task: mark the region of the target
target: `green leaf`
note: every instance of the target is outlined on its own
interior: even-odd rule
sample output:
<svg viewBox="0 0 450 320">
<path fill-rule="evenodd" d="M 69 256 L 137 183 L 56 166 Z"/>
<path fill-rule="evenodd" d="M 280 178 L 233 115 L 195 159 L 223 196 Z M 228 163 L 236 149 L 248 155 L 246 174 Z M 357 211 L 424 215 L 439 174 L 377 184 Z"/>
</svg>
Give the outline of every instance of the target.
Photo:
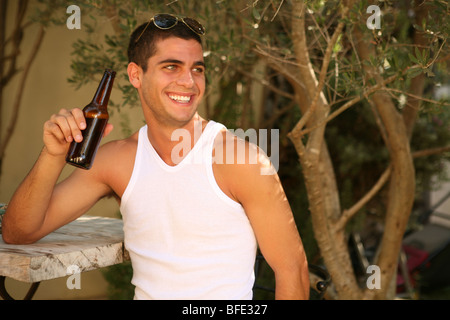
<svg viewBox="0 0 450 320">
<path fill-rule="evenodd" d="M 414 78 L 419 75 L 423 72 L 423 70 L 419 68 L 412 68 L 407 71 L 407 78 Z"/>
<path fill-rule="evenodd" d="M 254 18 L 259 21 L 260 21 L 261 17 L 261 16 L 258 10 L 254 7 L 253 8 L 252 13 Z"/>
<path fill-rule="evenodd" d="M 419 47 L 415 47 L 415 55 L 419 60 L 422 56 L 422 55 L 419 49 L 417 48 Z"/>
<path fill-rule="evenodd" d="M 408 56 L 412 62 L 416 63 L 417 64 L 421 64 L 417 58 L 413 55 L 410 53 L 409 52 Z"/>
</svg>

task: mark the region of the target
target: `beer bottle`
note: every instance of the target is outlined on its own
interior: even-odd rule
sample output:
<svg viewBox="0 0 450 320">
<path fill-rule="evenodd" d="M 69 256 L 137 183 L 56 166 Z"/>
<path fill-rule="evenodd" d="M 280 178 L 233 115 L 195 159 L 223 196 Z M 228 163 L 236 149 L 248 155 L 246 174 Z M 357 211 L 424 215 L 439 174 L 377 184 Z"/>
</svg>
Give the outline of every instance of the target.
<svg viewBox="0 0 450 320">
<path fill-rule="evenodd" d="M 66 162 L 77 167 L 89 170 L 91 168 L 105 128 L 109 118 L 107 107 L 116 72 L 112 70 L 106 69 L 93 99 L 83 110 L 84 115 L 86 122 L 86 127 L 82 132 L 83 140 L 80 142 L 72 141 L 66 156 Z"/>
</svg>

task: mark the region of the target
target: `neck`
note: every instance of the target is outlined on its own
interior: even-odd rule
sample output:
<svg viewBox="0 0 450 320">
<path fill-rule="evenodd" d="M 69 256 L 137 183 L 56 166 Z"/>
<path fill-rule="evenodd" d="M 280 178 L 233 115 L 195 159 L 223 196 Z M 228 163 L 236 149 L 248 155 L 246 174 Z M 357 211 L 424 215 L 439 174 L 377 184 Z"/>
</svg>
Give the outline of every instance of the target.
<svg viewBox="0 0 450 320">
<path fill-rule="evenodd" d="M 179 126 L 161 124 L 161 122 L 147 120 L 147 136 L 153 147 L 164 162 L 171 166 L 178 164 L 188 153 L 192 149 L 202 133 L 207 123 L 208 122 L 196 113 L 189 122 Z"/>
</svg>

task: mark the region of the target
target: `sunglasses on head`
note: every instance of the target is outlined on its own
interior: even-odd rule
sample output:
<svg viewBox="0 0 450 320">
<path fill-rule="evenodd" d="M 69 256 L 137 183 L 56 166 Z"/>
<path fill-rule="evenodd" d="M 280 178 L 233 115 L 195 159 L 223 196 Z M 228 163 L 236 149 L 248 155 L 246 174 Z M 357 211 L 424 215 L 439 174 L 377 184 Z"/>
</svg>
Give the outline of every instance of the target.
<svg viewBox="0 0 450 320">
<path fill-rule="evenodd" d="M 168 30 L 176 26 L 179 21 L 185 25 L 192 31 L 198 35 L 201 36 L 205 34 L 205 28 L 196 20 L 191 18 L 185 17 L 186 18 L 176 16 L 171 14 L 158 14 L 151 18 L 135 42 L 137 43 L 148 27 L 151 22 L 158 28 L 162 30 Z"/>
</svg>

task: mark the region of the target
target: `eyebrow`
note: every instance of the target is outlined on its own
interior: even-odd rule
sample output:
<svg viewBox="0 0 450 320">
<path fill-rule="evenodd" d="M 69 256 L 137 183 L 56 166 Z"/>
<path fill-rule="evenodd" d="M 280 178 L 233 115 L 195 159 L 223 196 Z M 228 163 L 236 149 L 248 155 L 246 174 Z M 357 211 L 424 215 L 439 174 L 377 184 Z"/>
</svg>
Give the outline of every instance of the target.
<svg viewBox="0 0 450 320">
<path fill-rule="evenodd" d="M 175 59 L 166 59 L 159 62 L 158 61 L 158 65 L 169 63 L 176 64 L 184 65 L 185 63 L 182 61 Z M 197 66 L 199 66 L 206 67 L 204 62 L 202 61 L 197 61 L 192 65 Z"/>
</svg>

